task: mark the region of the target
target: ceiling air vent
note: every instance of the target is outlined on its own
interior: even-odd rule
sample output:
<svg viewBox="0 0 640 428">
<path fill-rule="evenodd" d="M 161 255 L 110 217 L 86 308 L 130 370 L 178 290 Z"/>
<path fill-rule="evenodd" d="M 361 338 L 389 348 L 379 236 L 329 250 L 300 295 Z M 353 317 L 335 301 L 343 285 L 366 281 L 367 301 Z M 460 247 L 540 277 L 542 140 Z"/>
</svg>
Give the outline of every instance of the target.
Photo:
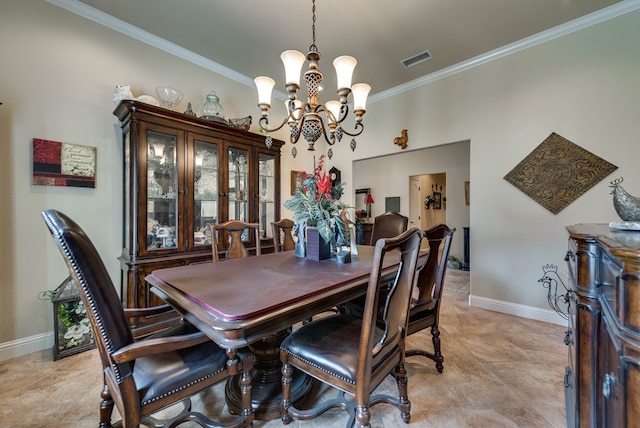
<svg viewBox="0 0 640 428">
<path fill-rule="evenodd" d="M 409 68 L 418 64 L 426 61 L 432 58 L 432 57 L 431 53 L 427 50 L 422 52 L 411 57 L 401 61 L 405 68 Z"/>
</svg>

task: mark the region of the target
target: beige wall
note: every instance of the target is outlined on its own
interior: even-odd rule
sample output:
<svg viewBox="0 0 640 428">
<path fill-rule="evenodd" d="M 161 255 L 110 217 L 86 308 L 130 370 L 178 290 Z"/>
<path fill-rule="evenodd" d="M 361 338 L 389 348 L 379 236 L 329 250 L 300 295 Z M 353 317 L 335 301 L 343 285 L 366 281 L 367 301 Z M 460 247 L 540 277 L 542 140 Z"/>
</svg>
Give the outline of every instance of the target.
<svg viewBox="0 0 640 428">
<path fill-rule="evenodd" d="M 640 196 L 639 143 L 640 77 L 640 10 L 596 25 L 371 105 L 365 118 L 377 128 L 367 134 L 370 155 L 378 156 L 395 151 L 390 143 L 401 128 L 409 128 L 411 138 L 409 146 L 413 149 L 466 140 L 470 140 L 470 181 L 472 186 L 470 209 L 471 249 L 471 302 L 475 305 L 542 319 L 547 319 L 546 293 L 537 281 L 542 275 L 541 266 L 548 263 L 557 264 L 562 272 L 566 272 L 564 257 L 567 239 L 565 225 L 581 222 L 607 222 L 619 220 L 613 208 L 608 186 L 613 177 L 624 176 L 627 191 Z M 556 215 L 551 214 L 502 178 L 553 131 L 618 166 L 617 170 Z"/>
<path fill-rule="evenodd" d="M 579 222 L 617 220 L 606 185 L 613 176 L 624 176 L 629 192 L 640 195 L 640 171 L 637 167 L 640 100 L 638 41 L 640 37 L 640 12 L 636 11 L 547 43 L 369 105 L 365 119 L 367 130 L 358 140 L 358 148 L 353 154 L 344 141 L 334 147 L 335 158 L 328 164 L 341 170 L 348 202 L 361 177 L 353 173 L 354 161 L 399 153 L 392 141 L 401 129 L 410 129 L 410 151 L 461 141 L 470 141 L 470 180 L 473 185 L 469 217 L 472 234 L 471 248 L 473 304 L 533 316 L 547 309 L 544 292 L 537 282 L 543 264 L 556 263 L 562 267 L 566 242 L 564 225 Z M 0 12 L 0 102 L 0 140 L 3 151 L 0 166 L 0 272 L 0 360 L 50 345 L 52 326 L 51 302 L 38 300 L 38 292 L 56 287 L 66 276 L 66 269 L 39 215 L 43 209 L 56 207 L 77 220 L 94 240 L 116 285 L 119 281 L 118 255 L 121 249 L 121 173 L 122 151 L 112 97 L 115 84 L 131 84 L 135 95 L 152 94 L 158 84 L 179 87 L 198 112 L 206 93 L 215 89 L 229 117 L 258 116 L 254 89 L 192 64 L 40 0 L 4 0 Z M 501 178 L 551 132 L 556 132 L 619 166 L 619 170 L 554 217 Z M 31 139 L 36 137 L 98 147 L 97 189 L 31 186 Z M 292 161 L 288 144 L 283 151 L 283 197 L 287 196 L 289 169 L 311 169 L 314 156 L 300 143 L 298 159 Z M 448 172 L 448 202 L 455 199 Z"/>
</svg>

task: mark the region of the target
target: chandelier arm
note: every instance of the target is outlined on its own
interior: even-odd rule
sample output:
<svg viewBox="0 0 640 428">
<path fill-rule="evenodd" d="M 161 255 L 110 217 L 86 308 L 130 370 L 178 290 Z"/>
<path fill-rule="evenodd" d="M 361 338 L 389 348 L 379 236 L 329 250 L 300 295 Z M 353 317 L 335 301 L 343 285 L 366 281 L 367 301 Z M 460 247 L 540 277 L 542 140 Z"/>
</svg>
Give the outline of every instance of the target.
<svg viewBox="0 0 640 428">
<path fill-rule="evenodd" d="M 267 116 L 262 116 L 259 120 L 259 125 L 261 130 L 269 133 L 270 132 L 274 132 L 280 130 L 287 122 L 289 117 L 285 117 L 285 118 L 281 124 L 275 128 L 273 128 L 269 127 L 269 121 Z"/>
<path fill-rule="evenodd" d="M 325 140 L 330 146 L 334 145 L 336 143 L 336 139 L 334 133 L 335 132 L 330 132 L 330 134 L 328 136 L 326 129 L 326 127 L 324 123 L 322 123 L 322 129 Z"/>
<path fill-rule="evenodd" d="M 347 118 L 349 111 L 349 106 L 346 104 L 342 104 L 341 107 L 340 112 L 340 116 L 335 123 L 340 124 Z"/>
<path fill-rule="evenodd" d="M 337 125 L 341 124 L 347 117 L 349 112 L 349 108 L 347 104 L 342 104 L 340 110 L 338 118 L 334 117 L 335 121 L 334 123 Z M 329 109 L 323 104 L 320 104 L 315 107 L 314 112 L 319 113 L 324 112 L 328 123 L 331 116 L 333 117 Z"/>
<path fill-rule="evenodd" d="M 295 133 L 295 138 L 293 133 L 290 133 L 290 143 L 295 145 L 299 140 L 301 135 L 302 135 L 302 128 L 305 121 L 305 117 L 303 114 L 302 117 L 298 120 L 296 122 L 297 129 L 297 133 Z M 288 120 L 289 117 L 288 117 L 284 120 Z"/>
<path fill-rule="evenodd" d="M 358 132 L 351 133 L 347 131 L 342 128 L 342 132 L 347 135 L 353 137 L 359 136 L 364 130 L 364 125 L 361 123 L 363 122 L 357 122 L 355 125 L 355 130 Z M 357 131 L 359 127 L 360 129 L 361 130 Z"/>
</svg>

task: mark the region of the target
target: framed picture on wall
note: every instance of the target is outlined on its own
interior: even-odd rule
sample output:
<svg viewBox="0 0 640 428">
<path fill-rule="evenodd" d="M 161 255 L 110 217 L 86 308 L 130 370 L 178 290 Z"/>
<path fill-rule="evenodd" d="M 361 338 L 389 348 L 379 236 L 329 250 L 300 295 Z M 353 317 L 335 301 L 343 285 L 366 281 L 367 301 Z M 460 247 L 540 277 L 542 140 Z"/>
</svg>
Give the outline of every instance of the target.
<svg viewBox="0 0 640 428">
<path fill-rule="evenodd" d="M 440 192 L 433 192 L 433 196 L 434 200 L 433 207 L 434 211 L 436 208 L 437 210 L 441 209 L 442 205 L 442 193 Z"/>
<path fill-rule="evenodd" d="M 291 195 L 295 195 L 296 189 L 301 189 L 303 185 L 304 178 L 299 174 L 299 171 L 291 170 Z"/>
<path fill-rule="evenodd" d="M 470 188 L 470 183 L 469 181 L 465 181 L 464 184 L 464 192 L 465 202 L 465 206 L 469 206 L 470 204 L 470 194 L 469 196 Z"/>
</svg>

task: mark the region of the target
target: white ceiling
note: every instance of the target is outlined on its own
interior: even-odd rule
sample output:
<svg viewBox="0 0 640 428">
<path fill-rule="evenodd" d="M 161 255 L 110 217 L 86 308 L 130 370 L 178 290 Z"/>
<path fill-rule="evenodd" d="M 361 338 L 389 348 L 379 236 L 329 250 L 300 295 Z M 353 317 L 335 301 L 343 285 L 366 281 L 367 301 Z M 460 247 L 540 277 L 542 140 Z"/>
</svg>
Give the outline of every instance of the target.
<svg viewBox="0 0 640 428">
<path fill-rule="evenodd" d="M 347 54 L 357 58 L 358 65 L 354 74 L 354 82 L 366 82 L 372 86 L 372 95 L 448 70 L 488 58 L 511 47 L 576 29 L 615 15 L 629 3 L 639 7 L 636 0 L 316 0 L 316 44 L 322 56 L 319 69 L 325 73 L 324 88 L 335 88 L 332 58 Z M 285 49 L 295 49 L 306 53 L 312 41 L 311 0 L 48 0 L 53 3 L 75 11 L 126 33 L 151 36 L 152 43 L 167 41 L 227 68 L 250 80 L 259 75 L 268 75 L 276 80 L 276 88 L 284 92 L 284 71 L 278 55 Z M 402 65 L 401 61 L 428 49 L 434 58 L 408 69 Z"/>
</svg>

